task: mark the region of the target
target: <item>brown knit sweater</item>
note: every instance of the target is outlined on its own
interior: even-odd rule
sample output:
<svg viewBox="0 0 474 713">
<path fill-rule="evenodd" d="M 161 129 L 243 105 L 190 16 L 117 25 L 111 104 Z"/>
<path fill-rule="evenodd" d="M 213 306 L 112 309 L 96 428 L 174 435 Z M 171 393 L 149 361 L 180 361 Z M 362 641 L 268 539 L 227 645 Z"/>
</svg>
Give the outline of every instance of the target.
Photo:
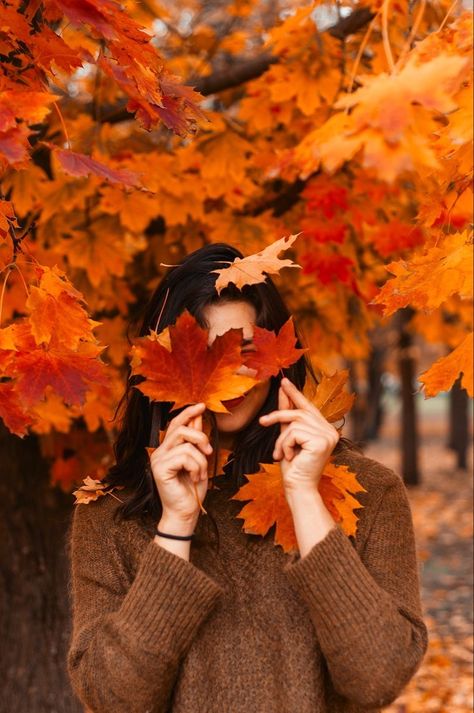
<svg viewBox="0 0 474 713">
<path fill-rule="evenodd" d="M 418 566 L 411 513 L 403 481 L 397 474 L 372 459 L 347 451 L 335 459 L 352 467 L 368 492 L 356 495 L 365 508 L 359 510 L 358 536 L 349 539 L 337 525 L 302 558 L 296 554 L 288 555 L 273 544 L 273 529 L 265 538 L 243 534 L 242 520 L 235 518 L 243 503 L 229 499 L 233 493 L 225 476 L 216 480 L 221 489 L 207 492 L 205 505 L 218 524 L 221 548 L 218 555 L 214 546 L 191 547 L 190 562 L 154 543 L 154 524 L 142 525 L 134 520 L 114 523 L 112 516 L 119 503 L 111 495 L 75 507 L 70 533 L 71 583 L 73 629 L 68 656 L 68 669 L 73 688 L 86 709 L 96 713 L 353 713 L 377 710 L 395 700 L 418 668 L 426 651 L 428 638 L 420 603 Z M 126 490 L 116 493 L 123 499 Z"/>
</svg>

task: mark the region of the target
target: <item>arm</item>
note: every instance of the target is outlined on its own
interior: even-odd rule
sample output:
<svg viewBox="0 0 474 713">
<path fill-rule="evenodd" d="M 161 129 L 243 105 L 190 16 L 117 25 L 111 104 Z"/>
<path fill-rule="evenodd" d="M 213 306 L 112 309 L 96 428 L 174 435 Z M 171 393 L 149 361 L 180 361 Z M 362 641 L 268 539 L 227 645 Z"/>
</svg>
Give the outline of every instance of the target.
<svg viewBox="0 0 474 713">
<path fill-rule="evenodd" d="M 71 581 L 73 612 L 73 631 L 67 658 L 68 671 L 73 688 L 82 703 L 95 713 L 145 713 L 161 713 L 167 709 L 181 661 L 191 644 L 200 625 L 209 614 L 222 590 L 220 586 L 191 563 L 159 546 L 155 540 L 150 540 L 144 547 L 134 580 L 130 584 L 116 543 L 111 535 L 112 522 L 100 523 L 100 533 L 96 523 L 103 513 L 90 504 L 76 506 L 70 535 Z"/>
<path fill-rule="evenodd" d="M 339 526 L 328 529 L 323 539 L 314 536 L 315 543 L 306 555 L 284 567 L 287 577 L 306 602 L 336 691 L 352 702 L 367 707 L 385 706 L 394 701 L 419 667 L 427 648 L 428 635 L 422 616 L 415 542 L 411 512 L 404 484 L 399 475 L 393 474 L 394 479 L 383 492 L 363 552 L 359 555 Z"/>
</svg>

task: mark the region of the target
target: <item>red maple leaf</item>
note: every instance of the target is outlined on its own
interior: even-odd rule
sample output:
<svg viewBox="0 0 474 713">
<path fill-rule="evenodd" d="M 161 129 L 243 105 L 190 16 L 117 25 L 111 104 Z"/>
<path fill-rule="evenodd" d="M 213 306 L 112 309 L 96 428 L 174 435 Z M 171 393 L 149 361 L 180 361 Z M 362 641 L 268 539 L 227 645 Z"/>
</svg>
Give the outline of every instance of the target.
<svg viewBox="0 0 474 713">
<path fill-rule="evenodd" d="M 290 317 L 277 333 L 261 328 L 255 325 L 253 329 L 253 342 L 257 350 L 244 355 L 244 362 L 247 367 L 257 371 L 256 378 L 264 380 L 279 373 L 280 369 L 287 368 L 298 360 L 308 349 L 295 347 L 296 339 L 292 317 Z"/>
<path fill-rule="evenodd" d="M 152 331 L 150 335 L 133 340 L 132 355 L 132 373 L 146 377 L 145 381 L 136 386 L 140 390 L 152 400 L 174 402 L 174 409 L 203 401 L 210 410 L 223 413 L 230 413 L 221 402 L 241 396 L 257 383 L 257 379 L 247 376 L 239 375 L 235 373 L 242 365 L 241 347 L 242 337 L 242 329 L 231 329 L 216 338 L 208 348 L 208 331 L 200 327 L 194 317 L 186 310 L 177 318 L 175 325 L 168 327 L 170 350 L 163 344 L 164 338 Z"/>
</svg>

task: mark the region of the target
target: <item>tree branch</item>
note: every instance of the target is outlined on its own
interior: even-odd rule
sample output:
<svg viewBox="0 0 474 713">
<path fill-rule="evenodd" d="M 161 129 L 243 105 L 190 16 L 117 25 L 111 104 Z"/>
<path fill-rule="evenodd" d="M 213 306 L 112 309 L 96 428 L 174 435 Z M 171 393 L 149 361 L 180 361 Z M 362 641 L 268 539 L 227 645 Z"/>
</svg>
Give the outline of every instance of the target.
<svg viewBox="0 0 474 713">
<path fill-rule="evenodd" d="M 199 78 L 192 86 L 201 94 L 206 96 L 239 86 L 262 75 L 271 65 L 278 62 L 279 58 L 269 53 L 263 53 L 255 58 L 239 60 L 237 57 L 230 69 L 220 70 L 208 76 Z M 342 40 L 346 37 L 358 31 L 374 18 L 374 14 L 369 8 L 363 7 L 352 12 L 349 16 L 342 19 L 326 30 L 329 34 L 338 39 Z M 126 100 L 112 107 L 102 107 L 101 122 L 117 123 L 124 120 L 129 120 L 133 117 L 125 108 Z"/>
</svg>

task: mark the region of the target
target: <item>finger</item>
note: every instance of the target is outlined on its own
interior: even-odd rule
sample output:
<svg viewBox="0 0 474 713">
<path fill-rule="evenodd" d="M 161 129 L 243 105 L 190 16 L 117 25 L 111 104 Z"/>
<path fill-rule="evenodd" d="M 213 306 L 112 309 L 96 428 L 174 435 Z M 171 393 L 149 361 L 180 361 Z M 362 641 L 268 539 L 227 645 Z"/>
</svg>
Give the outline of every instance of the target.
<svg viewBox="0 0 474 713">
<path fill-rule="evenodd" d="M 203 431 L 186 426 L 182 425 L 166 435 L 162 445 L 166 451 L 182 443 L 189 442 L 196 445 L 204 453 L 210 454 L 213 450 L 207 435 Z"/>
<path fill-rule="evenodd" d="M 191 418 L 203 413 L 206 405 L 202 402 L 198 402 L 200 403 L 190 405 L 184 409 L 175 417 L 169 423 L 167 431 L 169 432 L 173 430 L 178 426 L 183 425 L 187 425 Z"/>
<path fill-rule="evenodd" d="M 265 425 L 270 425 L 277 422 L 284 423 L 295 421 L 307 421 L 309 422 L 313 415 L 299 409 L 282 409 L 284 410 L 272 411 L 271 413 L 261 416 L 259 420 Z"/>
<path fill-rule="evenodd" d="M 202 478 L 202 473 L 198 463 L 191 455 L 184 455 L 181 460 L 181 464 L 179 470 L 184 470 L 188 474 L 192 481 L 197 482 Z"/>
<path fill-rule="evenodd" d="M 200 413 L 191 420 L 189 425 L 198 430 L 202 431 L 202 422 L 203 424 L 202 417 L 202 413 Z"/>
<path fill-rule="evenodd" d="M 259 420 L 261 424 L 267 426 L 272 425 L 277 422 L 287 422 L 296 421 L 307 422 L 313 425 L 318 425 L 322 427 L 326 427 L 331 424 L 329 422 L 315 407 L 313 411 L 293 408 L 295 409 L 276 410 L 262 416 L 261 416 Z"/>
<path fill-rule="evenodd" d="M 317 433 L 315 433 L 314 429 L 306 428 L 302 425 L 295 426 L 292 424 L 284 434 L 279 437 L 275 443 L 273 456 L 275 460 L 280 460 L 283 456 L 287 459 L 290 460 L 294 452 L 287 450 L 289 444 L 290 448 L 296 444 L 296 443 L 301 446 L 309 440 L 317 438 Z M 297 434 L 295 441 L 295 434 Z"/>
<path fill-rule="evenodd" d="M 183 459 L 189 456 L 193 458 L 195 462 L 197 462 L 199 470 L 199 477 L 203 478 L 207 476 L 208 463 L 206 458 L 195 446 L 187 442 L 176 446 L 169 450 L 164 457 L 162 456 L 160 460 L 160 465 L 163 471 L 169 470 L 176 471 L 185 466 L 180 465 Z"/>
<path fill-rule="evenodd" d="M 195 474 L 197 480 L 202 479 L 207 476 L 208 463 L 206 458 L 196 447 L 189 443 L 185 443 L 175 447 L 172 452 L 172 454 L 176 459 L 173 465 L 173 469 L 177 467 L 179 463 L 188 458 L 192 459 L 193 470 L 191 474 Z M 186 466 L 180 466 L 186 469 Z"/>
<path fill-rule="evenodd" d="M 288 410 L 293 409 L 294 405 L 284 390 L 280 386 L 278 393 L 278 410 Z M 288 426 L 286 424 L 280 423 L 280 432 L 284 432 Z"/>
<path fill-rule="evenodd" d="M 287 395 L 294 403 L 295 407 L 308 410 L 315 412 L 320 413 L 319 409 L 308 399 L 304 395 L 288 378 L 284 377 L 281 381 L 281 386 Z"/>
</svg>

